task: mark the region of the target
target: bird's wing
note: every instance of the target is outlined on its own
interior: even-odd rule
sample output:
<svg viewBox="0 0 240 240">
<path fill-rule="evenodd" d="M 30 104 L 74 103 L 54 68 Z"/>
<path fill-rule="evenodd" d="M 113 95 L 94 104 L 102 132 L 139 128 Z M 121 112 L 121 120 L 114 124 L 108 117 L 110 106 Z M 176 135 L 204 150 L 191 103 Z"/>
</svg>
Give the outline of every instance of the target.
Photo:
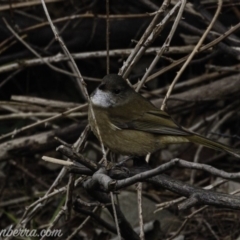
<svg viewBox="0 0 240 240">
<path fill-rule="evenodd" d="M 173 135 L 183 136 L 190 135 L 192 134 L 183 129 L 175 123 L 174 122 L 169 115 L 165 112 L 160 110 L 155 110 L 157 111 L 149 111 L 139 116 L 136 116 L 129 121 L 129 117 L 128 119 L 123 119 L 119 116 L 114 118 L 111 117 L 110 121 L 118 128 L 122 129 L 126 129 L 137 130 L 146 132 L 159 134 L 166 135 Z"/>
</svg>

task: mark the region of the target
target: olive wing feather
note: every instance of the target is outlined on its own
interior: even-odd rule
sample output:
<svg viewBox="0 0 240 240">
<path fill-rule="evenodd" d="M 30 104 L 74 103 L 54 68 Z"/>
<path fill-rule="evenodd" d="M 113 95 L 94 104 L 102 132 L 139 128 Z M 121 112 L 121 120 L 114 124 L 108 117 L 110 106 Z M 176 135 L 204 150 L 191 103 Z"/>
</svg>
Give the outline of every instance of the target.
<svg viewBox="0 0 240 240">
<path fill-rule="evenodd" d="M 122 119 L 122 118 L 118 116 L 117 118 L 111 118 L 111 122 L 118 128 L 122 129 L 137 130 L 152 133 L 166 135 L 180 136 L 184 136 L 191 135 L 191 133 L 185 130 L 176 124 L 166 112 L 159 110 L 155 111 L 150 111 L 146 112 L 140 116 L 139 116 L 132 118 L 129 122 L 129 119 Z"/>
</svg>

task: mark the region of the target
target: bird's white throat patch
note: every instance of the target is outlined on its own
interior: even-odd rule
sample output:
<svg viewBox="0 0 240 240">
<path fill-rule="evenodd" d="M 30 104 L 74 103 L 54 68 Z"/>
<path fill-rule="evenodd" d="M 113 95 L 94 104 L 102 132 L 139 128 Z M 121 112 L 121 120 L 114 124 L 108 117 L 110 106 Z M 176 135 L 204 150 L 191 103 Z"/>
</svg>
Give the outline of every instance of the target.
<svg viewBox="0 0 240 240">
<path fill-rule="evenodd" d="M 114 105 L 115 101 L 114 102 L 113 97 L 111 93 L 105 91 L 99 90 L 101 89 L 96 89 L 95 93 L 91 96 L 91 100 L 93 104 L 94 105 L 99 106 L 105 108 L 107 108 L 113 105 Z"/>
</svg>

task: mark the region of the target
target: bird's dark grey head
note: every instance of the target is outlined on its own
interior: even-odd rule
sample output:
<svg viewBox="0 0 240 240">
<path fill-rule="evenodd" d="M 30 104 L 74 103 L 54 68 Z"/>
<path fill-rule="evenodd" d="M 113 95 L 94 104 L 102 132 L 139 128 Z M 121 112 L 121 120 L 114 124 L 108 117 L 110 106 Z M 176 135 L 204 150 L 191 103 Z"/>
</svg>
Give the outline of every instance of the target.
<svg viewBox="0 0 240 240">
<path fill-rule="evenodd" d="M 106 108 L 111 107 L 122 105 L 129 100 L 129 98 L 134 91 L 122 77 L 116 74 L 109 74 L 104 77 L 101 83 L 97 88 L 91 95 L 91 100 L 94 105 Z"/>
</svg>

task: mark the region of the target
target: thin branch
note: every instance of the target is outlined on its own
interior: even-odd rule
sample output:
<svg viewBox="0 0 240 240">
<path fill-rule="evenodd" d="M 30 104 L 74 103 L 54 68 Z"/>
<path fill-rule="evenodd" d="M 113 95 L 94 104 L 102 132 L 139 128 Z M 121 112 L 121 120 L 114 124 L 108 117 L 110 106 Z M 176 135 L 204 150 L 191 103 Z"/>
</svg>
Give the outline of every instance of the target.
<svg viewBox="0 0 240 240">
<path fill-rule="evenodd" d="M 91 218 L 90 214 L 76 229 L 72 232 L 70 236 L 67 237 L 66 240 L 70 240 L 74 238 L 83 227 Z M 94 214 L 98 209 L 97 205 L 92 211 Z"/>
<path fill-rule="evenodd" d="M 41 0 L 43 8 L 50 25 L 53 32 L 57 41 L 59 41 L 61 47 L 63 51 L 69 59 L 71 62 L 75 72 L 77 73 L 77 81 L 79 88 L 82 92 L 90 104 L 89 103 L 89 108 L 91 112 L 95 126 L 96 126 L 96 130 L 99 137 L 100 142 L 104 159 L 105 159 L 105 164 L 107 164 L 106 156 L 106 152 L 104 147 L 102 139 L 97 122 L 95 116 L 95 115 L 86 87 L 86 83 L 85 83 L 81 74 L 72 56 L 68 50 L 66 46 L 63 41 L 58 34 L 57 30 L 54 25 L 49 14 L 46 6 L 44 0 Z"/>
<path fill-rule="evenodd" d="M 118 238 L 120 240 L 121 240 L 121 236 L 118 220 L 118 218 L 115 206 L 114 197 L 113 192 L 110 192 L 111 201 L 113 210 L 114 219 L 117 232 Z"/>
<path fill-rule="evenodd" d="M 217 123 L 213 126 L 211 130 L 214 132 L 229 118 L 235 114 L 235 110 L 233 111 L 231 111 L 225 114 L 221 120 L 217 121 Z M 201 150 L 202 152 L 203 146 L 201 146 L 203 145 L 199 146 L 194 157 L 194 158 L 193 162 L 196 163 L 198 162 L 199 157 Z M 196 172 L 194 171 L 191 172 L 190 183 L 193 184 L 195 177 Z M 208 137 L 212 134 L 208 134 L 207 137 Z"/>
<path fill-rule="evenodd" d="M 152 62 L 145 73 L 140 82 L 139 82 L 137 87 L 136 89 L 137 93 L 143 85 L 146 80 L 156 65 L 159 60 L 162 56 L 163 53 L 168 49 L 171 42 L 173 36 L 182 17 L 183 12 L 186 4 L 186 0 L 182 0 L 181 6 L 178 12 L 178 14 L 176 18 L 169 34 L 160 50 L 157 53 L 157 54 Z"/>
<path fill-rule="evenodd" d="M 33 113 L 29 112 L 31 113 L 14 113 L 2 115 L 0 115 L 0 120 L 16 119 L 19 118 L 25 119 L 35 117 L 39 117 L 43 118 L 48 117 L 54 117 L 59 113 L 55 112 L 47 112 Z M 87 116 L 87 112 L 83 113 L 74 113 L 68 114 L 68 116 L 66 117 L 72 118 L 81 117 L 85 117 Z"/>
<path fill-rule="evenodd" d="M 51 63 L 56 63 L 69 60 L 69 58 L 61 53 L 51 56 L 38 58 L 26 59 L 19 59 L 18 61 L 14 62 L 7 63 L 1 66 L 0 67 L 0 73 L 8 72 L 10 71 L 17 70 L 17 68 L 20 72 L 23 68 L 45 64 L 46 62 Z M 77 53 L 73 53 L 72 56 L 75 59 L 81 59 L 98 58 L 102 58 L 107 56 L 107 52 L 104 50 L 102 51 L 83 52 Z M 178 47 L 170 47 L 167 53 L 165 54 L 182 54 L 191 52 L 193 48 L 193 46 L 182 46 Z M 129 54 L 134 50 L 130 48 L 128 49 L 119 49 L 109 50 L 109 57 L 116 57 L 129 56 Z M 160 50 L 162 48 L 156 47 L 151 47 L 151 48 L 146 49 L 145 54 L 154 54 Z M 2 86 L 13 76 L 19 72 L 15 72 L 12 76 L 11 75 L 2 82 L 1 81 L 0 87 Z"/>
<path fill-rule="evenodd" d="M 140 183 L 137 183 L 137 193 L 138 211 L 139 223 L 140 235 L 140 239 L 143 240 L 145 239 L 144 228 L 143 220 L 142 205 L 142 183 L 138 182 Z"/>
<path fill-rule="evenodd" d="M 20 42 L 31 52 L 39 58 L 50 68 L 55 71 L 62 73 L 66 75 L 75 76 L 75 75 L 71 73 L 56 67 L 52 65 L 48 62 L 46 61 L 28 44 L 18 35 L 8 23 L 6 19 L 4 17 L 2 18 L 6 26 L 10 31 L 19 41 Z"/>
<path fill-rule="evenodd" d="M 218 7 L 212 20 L 205 32 L 200 39 L 196 46 L 192 52 L 189 56 L 188 58 L 181 68 L 180 71 L 177 72 L 177 74 L 169 88 L 169 89 L 163 101 L 161 108 L 161 110 L 163 110 L 165 109 L 167 100 L 171 94 L 172 91 L 176 83 L 186 68 L 189 63 L 193 58 L 198 51 L 206 37 L 209 32 L 217 19 L 218 15 L 219 16 L 222 6 L 222 0 L 218 0 Z"/>
<path fill-rule="evenodd" d="M 33 0 L 29 1 L 25 1 L 13 3 L 11 1 L 11 4 L 7 4 L 0 6 L 0 11 L 2 11 L 10 9 L 20 8 L 34 6 L 40 4 L 39 0 Z M 48 3 L 60 2 L 64 0 L 44 0 Z"/>
<path fill-rule="evenodd" d="M 200 48 L 196 53 L 200 53 L 216 45 L 222 41 L 224 39 L 240 28 L 240 23 L 237 24 L 219 37 L 215 39 L 209 43 Z M 146 81 L 147 82 L 154 79 L 159 76 L 177 66 L 181 64 L 187 59 L 188 59 L 189 55 L 188 55 L 174 62 L 168 66 L 164 68 L 149 76 Z"/>
<path fill-rule="evenodd" d="M 49 23 L 53 32 L 55 36 L 55 39 L 59 42 L 61 47 L 63 51 L 69 59 L 71 62 L 73 66 L 75 71 L 77 74 L 77 82 L 80 89 L 84 95 L 87 100 L 89 100 L 89 96 L 86 88 L 86 84 L 83 79 L 81 74 L 72 56 L 68 50 L 66 46 L 61 38 L 58 33 L 57 30 L 54 25 L 49 14 L 44 0 L 41 0 L 43 8 Z"/>
<path fill-rule="evenodd" d="M 123 78 L 127 78 L 128 75 L 133 67 L 133 65 L 135 65 L 137 61 L 137 59 L 139 59 L 141 54 L 145 53 L 144 52 L 147 47 L 146 43 L 148 38 L 149 38 L 148 44 L 149 43 L 153 40 L 153 37 L 155 36 L 150 36 L 151 34 L 154 35 L 154 32 L 157 36 L 159 34 L 160 30 L 156 31 L 157 30 L 153 31 L 156 27 L 157 22 L 159 18 L 166 10 L 170 3 L 170 0 L 165 0 L 157 13 L 154 17 L 150 24 L 141 38 L 138 42 L 134 49 L 131 53 L 128 58 L 124 63 L 122 67 L 119 71 L 119 75 L 122 75 Z M 142 47 L 145 46 L 144 48 Z"/>
<path fill-rule="evenodd" d="M 106 53 L 107 51 L 106 60 L 106 67 L 107 71 L 106 71 L 108 75 L 110 72 L 110 66 L 109 51 L 109 42 L 110 28 L 109 13 L 109 0 L 106 0 Z"/>
<path fill-rule="evenodd" d="M 40 121 L 26 126 L 19 129 L 15 129 L 15 130 L 9 133 L 5 134 L 1 136 L 0 135 L 0 140 L 4 139 L 8 137 L 14 137 L 18 134 L 22 132 L 37 126 L 41 124 L 45 123 L 58 119 L 58 118 L 66 116 L 71 113 L 81 109 L 87 106 L 87 104 L 84 104 L 79 106 L 66 111 L 62 113 L 58 114 L 54 116 Z"/>
<path fill-rule="evenodd" d="M 162 210 L 170 207 L 185 200 L 187 198 L 185 197 L 179 197 L 179 198 L 172 200 L 160 203 L 161 204 L 156 204 L 156 208 L 158 208 L 153 212 L 155 213 Z M 219 181 L 218 181 L 203 188 L 204 189 L 209 190 L 217 187 L 229 181 L 227 180 L 223 179 Z"/>
</svg>

